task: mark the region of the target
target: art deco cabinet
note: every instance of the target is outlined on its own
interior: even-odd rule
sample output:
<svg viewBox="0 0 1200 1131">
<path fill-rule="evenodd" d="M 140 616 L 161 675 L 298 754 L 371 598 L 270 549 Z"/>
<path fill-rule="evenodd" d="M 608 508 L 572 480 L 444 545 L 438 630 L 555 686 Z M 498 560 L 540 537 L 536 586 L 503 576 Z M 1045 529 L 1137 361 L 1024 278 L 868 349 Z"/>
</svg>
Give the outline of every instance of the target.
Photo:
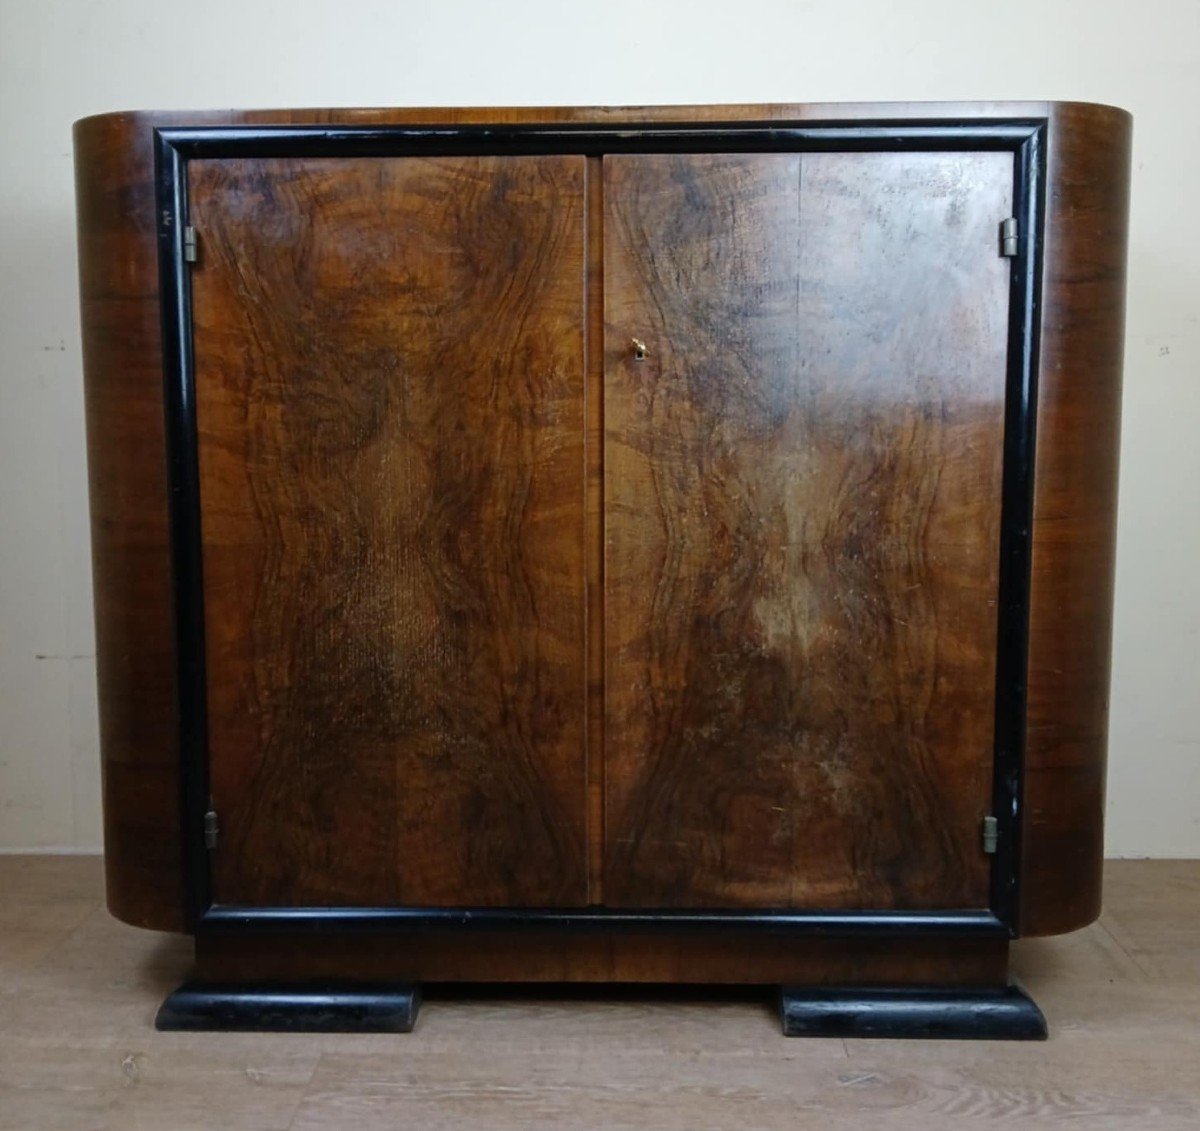
<svg viewBox="0 0 1200 1131">
<path fill-rule="evenodd" d="M 1098 913 L 1130 122 L 1122 110 L 1074 103 L 522 110 L 398 110 L 111 114 L 80 121 L 75 131 L 109 906 L 126 923 L 195 935 L 196 973 L 159 1012 L 162 1027 L 411 1028 L 422 982 L 747 982 L 780 987 L 786 1033 L 1043 1036 L 1041 1013 L 1006 977 L 1010 939 L 1080 928 Z"/>
</svg>

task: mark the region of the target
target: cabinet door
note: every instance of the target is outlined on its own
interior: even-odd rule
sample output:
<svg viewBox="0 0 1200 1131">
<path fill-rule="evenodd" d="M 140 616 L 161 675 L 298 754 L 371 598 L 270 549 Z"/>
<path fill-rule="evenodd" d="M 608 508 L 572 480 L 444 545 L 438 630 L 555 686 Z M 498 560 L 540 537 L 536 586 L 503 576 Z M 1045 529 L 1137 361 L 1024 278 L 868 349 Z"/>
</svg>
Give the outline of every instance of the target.
<svg viewBox="0 0 1200 1131">
<path fill-rule="evenodd" d="M 894 153 L 616 156 L 605 163 L 606 411 L 606 901 L 615 905 L 907 909 L 987 906 L 990 869 L 979 838 L 992 790 L 998 564 L 1009 269 L 998 253 L 998 223 L 1010 213 L 1013 171 L 1010 153 Z M 645 342 L 646 358 L 638 361 L 631 339 Z"/>
<path fill-rule="evenodd" d="M 201 244 L 192 284 L 201 492 L 210 776 L 221 839 L 211 858 L 215 902 L 245 905 L 573 905 L 585 902 L 583 443 L 584 159 L 575 157 L 208 160 L 190 165 L 190 214 Z"/>
</svg>

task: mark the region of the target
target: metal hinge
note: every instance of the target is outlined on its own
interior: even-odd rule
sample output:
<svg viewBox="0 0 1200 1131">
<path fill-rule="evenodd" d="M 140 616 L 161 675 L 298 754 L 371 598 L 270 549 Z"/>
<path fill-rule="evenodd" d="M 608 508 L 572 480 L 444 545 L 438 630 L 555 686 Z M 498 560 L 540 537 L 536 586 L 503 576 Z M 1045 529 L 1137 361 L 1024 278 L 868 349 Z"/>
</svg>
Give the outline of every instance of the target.
<svg viewBox="0 0 1200 1131">
<path fill-rule="evenodd" d="M 1002 257 L 1015 257 L 1018 253 L 1018 237 L 1019 233 L 1018 220 L 1014 217 L 1010 217 L 1002 221 L 1000 228 L 1000 239 L 1001 249 L 1000 253 Z"/>
<path fill-rule="evenodd" d="M 204 831 L 205 847 L 211 850 L 217 846 L 219 827 L 217 814 L 215 810 L 211 809 L 204 814 Z"/>
<path fill-rule="evenodd" d="M 198 246 L 196 229 L 192 226 L 188 226 L 184 228 L 183 237 L 183 257 L 186 262 L 196 262 L 198 255 Z"/>
<path fill-rule="evenodd" d="M 995 854 L 997 850 L 998 839 L 999 835 L 997 817 L 989 815 L 983 819 L 982 828 L 982 846 L 985 854 Z"/>
</svg>

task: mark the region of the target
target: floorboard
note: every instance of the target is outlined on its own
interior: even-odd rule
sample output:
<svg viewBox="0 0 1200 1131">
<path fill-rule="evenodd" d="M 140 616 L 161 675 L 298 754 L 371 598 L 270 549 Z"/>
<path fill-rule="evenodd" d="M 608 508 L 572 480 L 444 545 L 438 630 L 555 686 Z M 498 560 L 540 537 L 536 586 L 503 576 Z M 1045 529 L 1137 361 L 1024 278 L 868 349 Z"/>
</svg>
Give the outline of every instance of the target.
<svg viewBox="0 0 1200 1131">
<path fill-rule="evenodd" d="M 270 1129 L 481 1128 L 491 1131 L 540 1128 L 783 1129 L 1053 1127 L 1195 1129 L 1200 1120 L 1200 861 L 1113 861 L 1107 868 L 1106 910 L 1099 924 L 1072 936 L 1019 943 L 1014 949 L 1014 970 L 1047 1014 L 1052 1034 L 1047 1044 L 783 1040 L 769 1002 L 759 995 L 650 992 L 614 1000 L 602 990 L 524 996 L 511 989 L 472 996 L 434 991 L 412 1036 L 281 1035 L 156 1033 L 152 1019 L 162 997 L 188 973 L 188 940 L 125 928 L 103 910 L 101 861 L 93 857 L 0 857 L 0 1129 Z"/>
</svg>

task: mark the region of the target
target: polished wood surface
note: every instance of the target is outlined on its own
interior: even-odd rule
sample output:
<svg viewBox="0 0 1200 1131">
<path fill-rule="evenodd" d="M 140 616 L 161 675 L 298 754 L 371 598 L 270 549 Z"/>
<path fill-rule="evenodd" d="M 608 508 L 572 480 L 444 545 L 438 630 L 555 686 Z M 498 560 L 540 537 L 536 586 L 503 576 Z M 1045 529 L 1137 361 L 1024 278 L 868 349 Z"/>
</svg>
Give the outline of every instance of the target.
<svg viewBox="0 0 1200 1131">
<path fill-rule="evenodd" d="M 197 936 L 195 977 L 206 981 L 251 984 L 327 979 L 339 982 L 427 983 L 456 982 L 574 983 L 776 985 L 891 985 L 1000 986 L 1006 981 L 1009 947 L 1007 939 L 787 938 L 726 932 L 703 934 L 674 932 L 608 933 L 597 930 L 545 933 L 522 929 L 498 933 L 441 931 L 394 935 L 375 932 L 343 935 L 278 933 L 251 935 L 226 932 Z"/>
<path fill-rule="evenodd" d="M 100 732 L 108 900 L 111 912 L 132 925 L 183 931 L 186 923 L 180 808 L 180 785 L 166 467 L 153 162 L 149 131 L 97 120 L 76 130 L 76 193 Z"/>
<path fill-rule="evenodd" d="M 991 804 L 997 584 L 1009 271 L 996 250 L 997 225 L 1011 210 L 1012 156 L 1001 153 L 619 156 L 606 159 L 606 357 L 607 898 L 615 906 L 984 907 L 990 872 L 978 833 Z M 648 357 L 637 361 L 630 339 L 645 340 Z"/>
<path fill-rule="evenodd" d="M 1100 908 L 1115 546 L 1131 132 L 1130 116 L 1115 111 L 1102 116 L 1082 106 L 1056 106 L 1050 124 L 1044 287 L 1042 310 L 1030 613 L 1027 726 L 1019 896 L 1019 930 L 1026 934 L 1051 934 L 1075 929 L 1096 919 Z"/>
<path fill-rule="evenodd" d="M 165 466 L 153 183 L 153 129 L 170 125 L 503 123 L 588 122 L 974 120 L 1048 117 L 1047 271 L 1043 322 L 1029 685 L 1029 724 L 1020 892 L 1023 931 L 1069 930 L 1093 918 L 1098 910 L 1115 493 L 1115 451 L 1123 296 L 1123 254 L 1128 186 L 1129 115 L 1095 104 L 1034 102 L 908 103 L 730 105 L 717 107 L 325 109 L 106 113 L 75 124 L 85 385 L 87 407 L 109 907 L 130 923 L 180 931 L 186 924 L 181 866 Z M 602 688 L 602 630 L 588 628 L 589 867 L 594 899 L 603 897 L 600 873 L 603 821 L 603 715 L 596 696 Z M 603 455 L 595 438 L 603 415 L 593 354 L 588 373 L 588 514 L 594 540 Z M 599 275 L 596 175 L 589 179 L 591 242 L 588 288 L 595 311 Z M 588 601 L 593 622 L 601 600 L 595 542 L 588 555 Z"/>
<path fill-rule="evenodd" d="M 604 521 L 604 321 L 603 158 L 588 156 L 586 165 L 587 281 L 585 332 L 586 351 L 585 366 L 586 471 L 587 481 L 585 538 L 587 607 L 586 623 L 588 699 L 587 703 L 588 829 L 588 903 L 603 906 L 605 898 L 603 883 L 605 839 L 605 702 Z"/>
<path fill-rule="evenodd" d="M 580 905 L 586 902 L 584 714 L 583 435 L 584 160 L 577 157 L 197 161 L 191 166 L 190 214 L 204 249 L 192 279 L 203 542 L 211 791 L 222 834 L 213 858 L 213 900 L 241 905 Z"/>
<path fill-rule="evenodd" d="M 1012 948 L 1014 972 L 1047 1012 L 1052 1036 L 1044 1043 L 782 1040 L 770 990 L 631 987 L 429 987 L 415 1033 L 401 1039 L 391 1035 L 155 1033 L 151 1026 L 160 1001 L 193 968 L 192 947 L 186 939 L 130 929 L 105 915 L 100 861 L 93 858 L 0 857 L 0 1126 L 21 1131 L 93 1131 L 103 1128 L 377 1131 L 475 1126 L 497 1131 L 651 1128 L 657 1131 L 742 1128 L 766 1131 L 957 1131 L 1075 1127 L 1112 1131 L 1193 1131 L 1200 1123 L 1200 1060 L 1194 1049 L 1200 1002 L 1200 861 L 1108 861 L 1104 912 L 1099 923 L 1066 938 L 1019 941 Z"/>
<path fill-rule="evenodd" d="M 329 124 L 338 125 L 369 125 L 591 123 L 752 122 L 769 121 L 970 121 L 1002 118 L 1029 119 L 1046 118 L 1053 109 L 1077 108 L 1084 115 L 1102 120 L 1125 115 L 1124 111 L 1097 103 L 997 100 L 972 102 L 934 101 L 703 104 L 684 105 L 461 107 L 271 108 L 244 110 L 140 110 L 103 113 L 80 119 L 76 127 L 90 132 L 119 134 L 173 125 L 188 126 Z"/>
</svg>

